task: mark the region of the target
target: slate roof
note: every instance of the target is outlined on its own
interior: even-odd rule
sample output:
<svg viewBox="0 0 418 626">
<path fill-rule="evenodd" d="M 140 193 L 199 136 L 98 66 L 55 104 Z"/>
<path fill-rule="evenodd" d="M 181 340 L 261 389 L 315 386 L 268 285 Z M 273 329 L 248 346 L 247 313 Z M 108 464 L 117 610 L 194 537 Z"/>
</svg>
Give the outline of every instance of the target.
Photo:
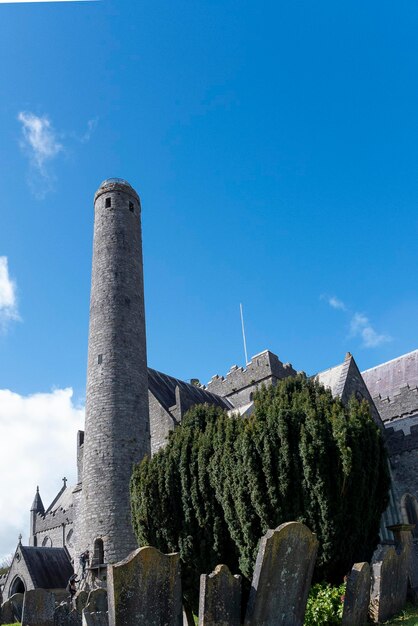
<svg viewBox="0 0 418 626">
<path fill-rule="evenodd" d="M 71 575 L 73 574 L 73 570 L 68 553 L 65 548 L 30 547 L 26 546 L 20 546 L 21 552 L 35 587 L 40 587 L 46 589 L 60 589 L 65 588 Z"/>
<path fill-rule="evenodd" d="M 363 379 L 364 379 L 372 397 L 391 397 L 397 393 L 402 386 L 418 387 L 418 349 L 392 360 L 362 372 Z"/>
<path fill-rule="evenodd" d="M 317 374 L 315 377 L 323 386 L 330 389 L 333 396 L 336 397 L 340 397 L 342 393 L 347 373 L 347 369 L 345 366 L 345 362 Z"/>
<path fill-rule="evenodd" d="M 61 489 L 57 496 L 52 502 L 49 506 L 45 513 L 46 514 L 54 514 L 61 509 L 65 512 L 73 505 L 73 491 L 74 487 L 68 486 L 70 487 L 65 486 L 65 487 Z"/>
<path fill-rule="evenodd" d="M 175 390 L 178 385 L 183 400 L 190 407 L 197 404 L 207 403 L 218 406 L 226 410 L 233 408 L 232 404 L 228 400 L 210 392 L 198 386 L 188 383 L 155 370 L 148 368 L 148 388 L 155 397 L 167 411 L 176 404 Z"/>
<path fill-rule="evenodd" d="M 391 421 L 402 417 L 418 414 L 418 349 L 361 373 L 365 382 L 384 422 Z"/>
</svg>

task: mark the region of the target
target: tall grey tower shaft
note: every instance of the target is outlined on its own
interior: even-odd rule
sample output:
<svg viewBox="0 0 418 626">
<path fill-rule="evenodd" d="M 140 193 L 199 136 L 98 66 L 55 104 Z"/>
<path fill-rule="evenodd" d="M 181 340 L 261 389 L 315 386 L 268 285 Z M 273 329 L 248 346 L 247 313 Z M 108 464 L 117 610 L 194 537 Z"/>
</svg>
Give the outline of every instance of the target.
<svg viewBox="0 0 418 626">
<path fill-rule="evenodd" d="M 137 545 L 132 528 L 129 492 L 129 483 L 133 465 L 150 452 L 150 442 L 143 276 L 140 199 L 129 183 L 120 179 L 108 179 L 102 183 L 95 195 L 94 204 L 95 212 L 89 334 L 85 432 L 83 462 L 83 479 L 81 509 L 81 535 L 77 541 L 81 550 L 89 549 L 95 563 L 103 559 L 105 563 L 113 563 L 126 557 Z"/>
</svg>

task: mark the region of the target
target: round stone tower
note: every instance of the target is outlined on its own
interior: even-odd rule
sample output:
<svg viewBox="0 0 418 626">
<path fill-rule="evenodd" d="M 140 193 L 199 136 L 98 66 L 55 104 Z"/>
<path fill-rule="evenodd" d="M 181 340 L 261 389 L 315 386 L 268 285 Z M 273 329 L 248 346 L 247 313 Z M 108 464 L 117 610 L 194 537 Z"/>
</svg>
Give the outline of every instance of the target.
<svg viewBox="0 0 418 626">
<path fill-rule="evenodd" d="M 77 547 L 79 551 L 90 550 L 90 563 L 93 568 L 106 563 L 114 563 L 126 557 L 137 545 L 131 525 L 129 483 L 133 465 L 150 452 L 147 363 L 146 352 L 140 200 L 134 189 L 125 180 L 114 178 L 104 181 L 95 194 L 94 203 L 95 211 L 89 333 L 86 408 L 81 505 L 78 523 Z"/>
</svg>

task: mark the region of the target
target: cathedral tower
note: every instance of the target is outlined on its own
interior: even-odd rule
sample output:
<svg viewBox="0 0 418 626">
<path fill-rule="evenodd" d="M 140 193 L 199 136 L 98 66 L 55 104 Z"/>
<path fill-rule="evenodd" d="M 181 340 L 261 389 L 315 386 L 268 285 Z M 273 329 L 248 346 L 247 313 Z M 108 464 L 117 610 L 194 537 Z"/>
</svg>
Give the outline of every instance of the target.
<svg viewBox="0 0 418 626">
<path fill-rule="evenodd" d="M 113 178 L 104 181 L 95 194 L 94 205 L 95 210 L 89 336 L 82 494 L 77 543 L 79 552 L 89 549 L 92 567 L 116 562 L 126 557 L 137 545 L 131 525 L 129 483 L 133 465 L 150 452 L 147 367 L 145 325 L 140 200 L 134 189 L 124 180 Z"/>
</svg>

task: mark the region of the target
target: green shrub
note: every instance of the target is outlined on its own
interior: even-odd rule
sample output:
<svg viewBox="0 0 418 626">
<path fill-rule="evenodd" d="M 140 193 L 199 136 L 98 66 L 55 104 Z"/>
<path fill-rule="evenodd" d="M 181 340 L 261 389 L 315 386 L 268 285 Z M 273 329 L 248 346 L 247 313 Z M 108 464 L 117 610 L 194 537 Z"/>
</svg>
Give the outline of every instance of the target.
<svg viewBox="0 0 418 626">
<path fill-rule="evenodd" d="M 337 626 L 341 624 L 342 618 L 345 589 L 345 582 L 337 587 L 324 583 L 313 585 L 309 595 L 305 617 L 304 626 Z"/>
<path fill-rule="evenodd" d="M 254 414 L 247 419 L 231 418 L 221 408 L 205 405 L 196 405 L 184 417 L 181 424 L 171 435 L 167 446 L 135 467 L 131 482 L 131 498 L 134 529 L 140 546 L 153 545 L 165 553 L 179 551 L 182 565 L 182 582 L 186 600 L 196 612 L 198 604 L 199 577 L 201 573 L 210 573 L 218 563 L 225 563 L 232 572 L 242 574 L 244 587 L 249 588 L 260 538 L 268 530 L 288 521 L 301 521 L 315 533 L 320 542 L 314 580 L 338 583 L 354 563 L 369 560 L 377 543 L 380 518 L 387 505 L 389 481 L 386 454 L 381 434 L 372 420 L 367 402 L 359 403 L 353 398 L 347 406 L 316 382 L 301 375 L 279 381 L 278 386 L 261 389 L 256 395 Z"/>
</svg>

